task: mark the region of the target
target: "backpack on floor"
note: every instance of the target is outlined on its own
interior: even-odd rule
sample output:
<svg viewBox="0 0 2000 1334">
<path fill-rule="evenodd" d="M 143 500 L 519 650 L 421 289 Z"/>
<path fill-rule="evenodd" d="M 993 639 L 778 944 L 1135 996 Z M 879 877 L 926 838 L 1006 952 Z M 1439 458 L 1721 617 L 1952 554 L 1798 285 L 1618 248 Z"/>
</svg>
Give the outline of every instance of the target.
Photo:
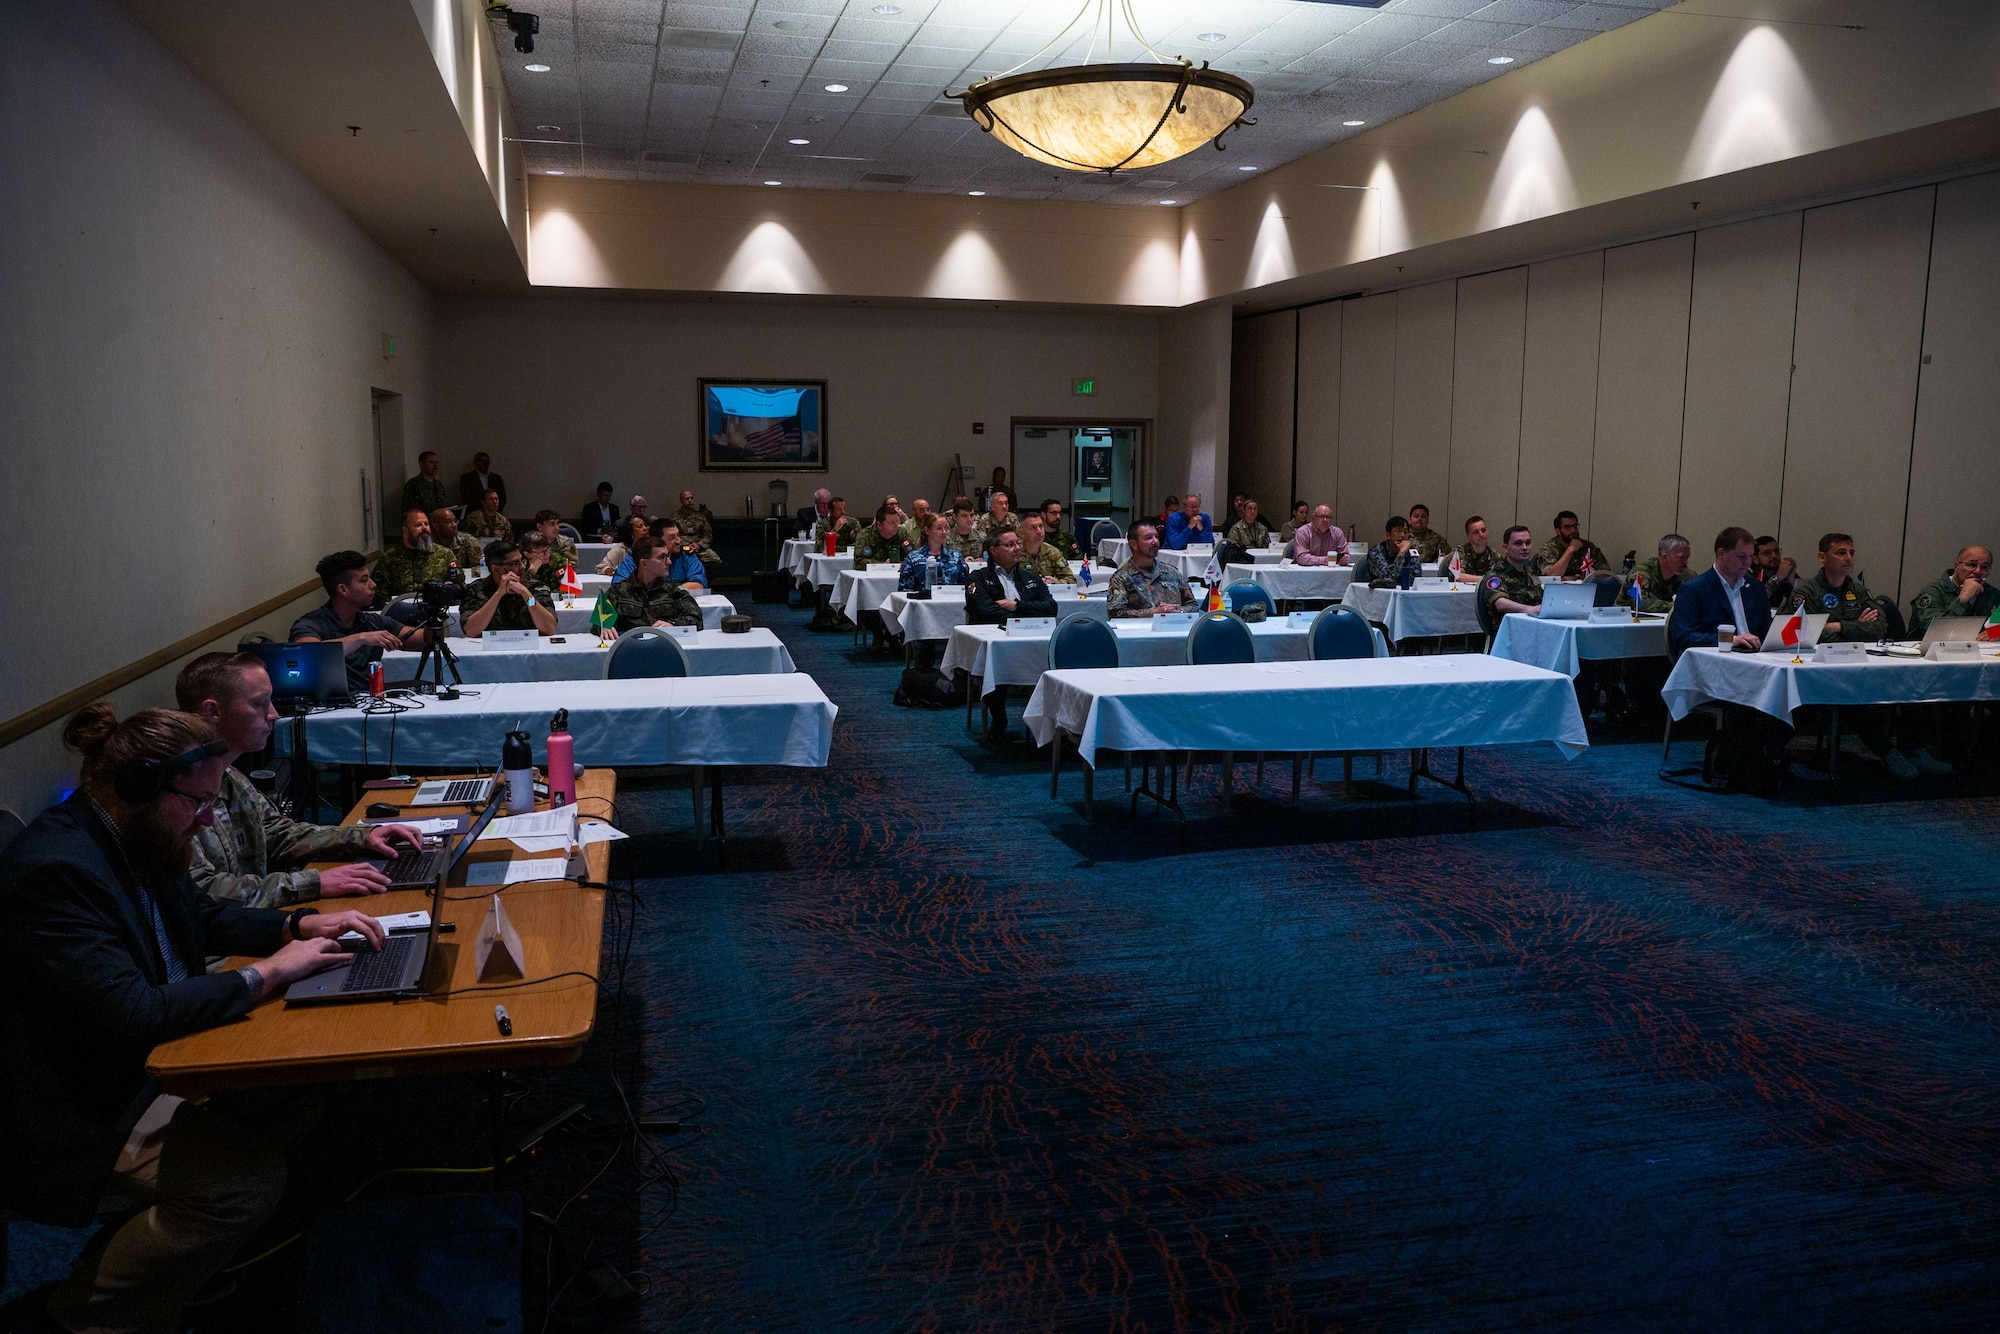
<svg viewBox="0 0 2000 1334">
<path fill-rule="evenodd" d="M 943 710 L 964 707 L 966 700 L 967 678 L 960 672 L 949 677 L 932 667 L 912 667 L 904 670 L 892 703 L 900 707 L 918 707 Z"/>
</svg>

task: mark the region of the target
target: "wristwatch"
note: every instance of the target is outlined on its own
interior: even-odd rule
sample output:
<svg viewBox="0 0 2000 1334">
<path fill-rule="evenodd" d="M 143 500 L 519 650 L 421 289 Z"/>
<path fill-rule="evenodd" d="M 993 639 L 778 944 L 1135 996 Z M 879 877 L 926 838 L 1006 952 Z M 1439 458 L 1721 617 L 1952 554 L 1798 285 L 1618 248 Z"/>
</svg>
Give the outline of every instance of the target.
<svg viewBox="0 0 2000 1334">
<path fill-rule="evenodd" d="M 303 918 L 313 915 L 318 915 L 318 909 L 311 907 L 304 907 L 295 910 L 287 916 L 284 926 L 285 935 L 292 941 L 298 941 L 302 939 L 298 930 L 299 924 Z"/>
</svg>

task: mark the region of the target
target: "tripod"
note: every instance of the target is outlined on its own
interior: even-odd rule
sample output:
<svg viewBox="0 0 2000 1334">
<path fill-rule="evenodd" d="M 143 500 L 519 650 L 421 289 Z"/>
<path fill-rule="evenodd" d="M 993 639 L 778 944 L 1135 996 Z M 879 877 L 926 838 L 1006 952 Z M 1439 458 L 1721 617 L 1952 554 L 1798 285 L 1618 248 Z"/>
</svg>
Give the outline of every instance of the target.
<svg viewBox="0 0 2000 1334">
<path fill-rule="evenodd" d="M 431 692 L 439 699 L 448 701 L 460 698 L 457 686 L 462 685 L 457 656 L 448 646 L 444 632 L 445 614 L 444 609 L 429 609 L 424 624 L 425 646 L 418 661 L 412 680 L 421 689 L 427 663 L 432 674 Z M 453 684 L 446 686 L 444 678 L 448 669 Z"/>
</svg>

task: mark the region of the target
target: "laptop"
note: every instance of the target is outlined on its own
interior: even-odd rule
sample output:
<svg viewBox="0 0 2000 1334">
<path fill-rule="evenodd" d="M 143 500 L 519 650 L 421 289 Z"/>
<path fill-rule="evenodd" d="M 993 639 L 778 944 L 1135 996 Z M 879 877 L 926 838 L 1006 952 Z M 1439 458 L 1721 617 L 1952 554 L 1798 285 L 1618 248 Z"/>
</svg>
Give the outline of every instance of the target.
<svg viewBox="0 0 2000 1334">
<path fill-rule="evenodd" d="M 498 800 L 489 800 L 477 818 L 457 844 L 450 844 L 451 835 L 431 835 L 426 837 L 422 848 L 405 852 L 378 866 L 390 880 L 389 890 L 427 889 L 434 881 L 446 875 L 490 822 L 499 805 Z"/>
<path fill-rule="evenodd" d="M 293 984 L 285 994 L 286 1003 L 309 1004 L 401 998 L 421 994 L 421 983 L 441 926 L 444 890 L 450 872 L 482 834 L 500 803 L 490 801 L 478 820 L 463 835 L 441 870 L 431 879 L 430 928 L 421 934 L 388 934 L 380 952 L 359 947 L 349 950 L 346 961 Z"/>
<path fill-rule="evenodd" d="M 1987 623 L 1984 617 L 1952 617 L 1935 619 L 1929 623 L 1919 647 L 1924 652 L 1937 643 L 1976 642 Z"/>
<path fill-rule="evenodd" d="M 1540 615 L 1543 619 L 1578 620 L 1588 619 L 1596 598 L 1596 585 L 1591 582 L 1577 583 L 1559 583 L 1546 586 L 1543 590 Z"/>
<path fill-rule="evenodd" d="M 1790 642 L 1785 642 L 1784 628 L 1797 614 L 1781 613 L 1773 616 L 1770 626 L 1760 645 L 1760 652 L 1780 652 L 1795 653 L 1814 647 L 1817 643 L 1830 616 L 1823 613 L 1809 613 L 1796 616 L 1801 623 L 1796 637 Z"/>
<path fill-rule="evenodd" d="M 339 642 L 285 643 L 258 641 L 243 646 L 261 659 L 273 686 L 273 702 L 279 705 L 328 702 L 351 704 L 354 697 L 347 678 L 343 647 Z"/>
<path fill-rule="evenodd" d="M 488 801 L 501 772 L 497 770 L 492 777 L 430 780 L 421 784 L 408 804 L 412 806 L 455 805 L 474 805 Z"/>
</svg>

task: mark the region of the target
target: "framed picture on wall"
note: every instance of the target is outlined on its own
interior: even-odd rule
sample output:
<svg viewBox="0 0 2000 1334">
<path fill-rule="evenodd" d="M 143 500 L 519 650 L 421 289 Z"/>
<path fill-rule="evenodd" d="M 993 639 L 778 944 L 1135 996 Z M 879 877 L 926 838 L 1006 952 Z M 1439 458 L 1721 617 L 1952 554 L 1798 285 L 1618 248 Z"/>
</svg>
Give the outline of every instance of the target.
<svg viewBox="0 0 2000 1334">
<path fill-rule="evenodd" d="M 746 471 L 755 472 L 826 471 L 828 467 L 826 431 L 827 409 L 825 380 L 767 380 L 702 378 L 698 380 L 699 467 L 703 471 Z"/>
<path fill-rule="evenodd" d="M 1081 479 L 1084 484 L 1101 486 L 1111 484 L 1113 468 L 1113 448 L 1107 445 L 1087 445 L 1082 448 Z"/>
</svg>

